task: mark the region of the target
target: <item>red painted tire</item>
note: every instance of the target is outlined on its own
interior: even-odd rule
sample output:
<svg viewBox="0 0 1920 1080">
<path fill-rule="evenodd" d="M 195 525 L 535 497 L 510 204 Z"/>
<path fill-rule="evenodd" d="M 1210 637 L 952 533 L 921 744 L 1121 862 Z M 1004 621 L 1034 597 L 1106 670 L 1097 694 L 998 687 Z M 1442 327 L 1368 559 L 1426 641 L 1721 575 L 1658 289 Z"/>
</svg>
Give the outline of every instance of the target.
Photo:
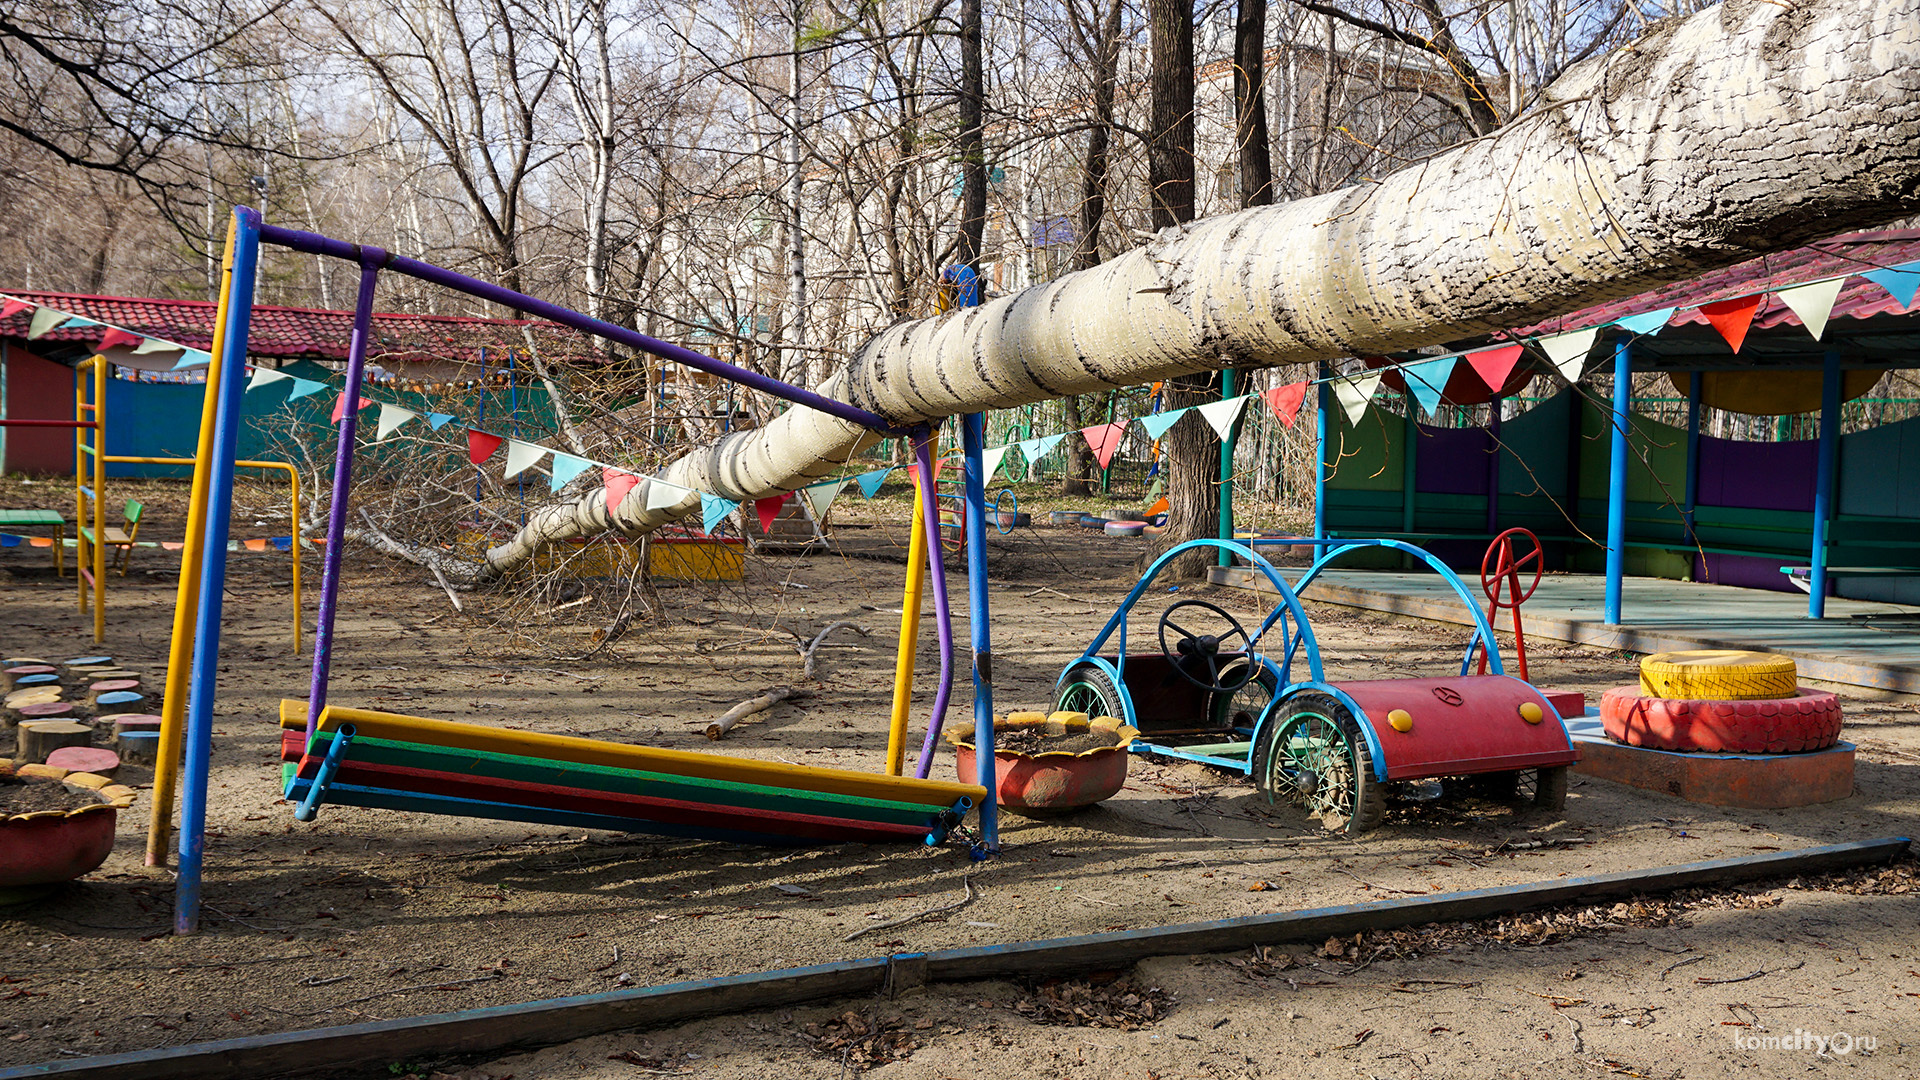
<svg viewBox="0 0 1920 1080">
<path fill-rule="evenodd" d="M 1637 685 L 1606 690 L 1599 709 L 1607 736 L 1620 743 L 1662 750 L 1731 753 L 1788 753 L 1821 750 L 1836 743 L 1842 724 L 1842 708 L 1835 694 L 1801 687 L 1792 697 L 1776 700 L 1682 700 L 1642 696 Z"/>
</svg>

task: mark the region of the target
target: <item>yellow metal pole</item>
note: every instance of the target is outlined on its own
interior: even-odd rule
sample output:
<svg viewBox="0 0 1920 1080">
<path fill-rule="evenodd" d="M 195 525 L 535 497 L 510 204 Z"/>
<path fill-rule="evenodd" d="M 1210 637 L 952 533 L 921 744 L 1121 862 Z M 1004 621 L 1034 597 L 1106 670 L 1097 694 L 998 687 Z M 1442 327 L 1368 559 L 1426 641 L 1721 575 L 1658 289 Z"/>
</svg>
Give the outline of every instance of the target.
<svg viewBox="0 0 1920 1080">
<path fill-rule="evenodd" d="M 220 373 L 228 319 L 235 225 L 230 219 L 208 368 L 193 476 L 162 707 L 160 741 L 155 768 L 146 857 L 147 866 L 167 866 L 172 820 L 184 732 L 184 720 L 202 568 L 199 560 L 206 533 L 205 509 L 208 495 Z"/>
<path fill-rule="evenodd" d="M 917 632 L 922 612 L 924 582 L 928 553 L 924 516 L 925 486 L 916 472 L 916 485 L 899 637 L 886 769 L 888 775 L 898 776 L 903 774 L 917 647 Z"/>
<path fill-rule="evenodd" d="M 290 509 L 293 523 L 292 548 L 292 583 L 293 637 L 294 652 L 297 656 L 302 648 L 302 621 L 300 507 L 300 483 L 297 469 L 284 462 L 241 460 L 235 462 L 236 467 L 243 467 L 285 470 L 290 480 Z M 146 456 L 110 455 L 104 460 L 115 463 L 166 464 L 194 464 L 196 459 Z"/>
<path fill-rule="evenodd" d="M 105 435 L 106 431 L 105 382 L 108 363 L 103 355 L 92 357 L 94 384 L 92 416 L 95 425 L 93 429 L 93 530 L 90 548 L 93 558 L 94 639 L 97 644 L 104 641 L 105 621 L 105 546 L 101 541 L 104 535 Z"/>
</svg>

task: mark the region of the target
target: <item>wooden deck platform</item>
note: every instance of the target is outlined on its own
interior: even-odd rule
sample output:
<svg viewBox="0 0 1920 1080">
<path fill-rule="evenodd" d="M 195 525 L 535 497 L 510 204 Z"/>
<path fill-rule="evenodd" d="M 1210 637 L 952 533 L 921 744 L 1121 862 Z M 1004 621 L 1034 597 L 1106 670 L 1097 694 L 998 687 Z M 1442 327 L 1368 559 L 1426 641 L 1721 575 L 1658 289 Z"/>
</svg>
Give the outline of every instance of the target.
<svg viewBox="0 0 1920 1080">
<path fill-rule="evenodd" d="M 1804 595 L 1641 577 L 1624 579 L 1622 626 L 1610 627 L 1603 624 L 1604 578 L 1597 575 L 1547 575 L 1522 610 L 1528 635 L 1641 653 L 1704 648 L 1761 649 L 1794 657 L 1802 678 L 1902 693 L 1920 694 L 1920 608 L 1830 597 L 1825 619 L 1808 619 Z M 1457 597 L 1441 578 L 1428 571 L 1329 570 L 1310 586 L 1303 599 L 1459 624 L 1471 622 Z M 1216 584 L 1269 591 L 1265 578 L 1245 567 L 1213 568 L 1209 578 Z M 1283 577 L 1298 579 L 1299 568 L 1282 568 Z M 1507 614 L 1502 613 L 1499 628 L 1511 627 Z"/>
</svg>

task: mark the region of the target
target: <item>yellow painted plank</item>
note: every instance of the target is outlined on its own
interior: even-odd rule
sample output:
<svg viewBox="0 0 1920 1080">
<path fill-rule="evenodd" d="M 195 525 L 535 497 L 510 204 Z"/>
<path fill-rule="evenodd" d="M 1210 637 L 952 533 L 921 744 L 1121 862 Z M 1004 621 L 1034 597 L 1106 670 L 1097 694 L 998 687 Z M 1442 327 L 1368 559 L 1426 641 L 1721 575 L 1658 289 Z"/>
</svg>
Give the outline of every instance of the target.
<svg viewBox="0 0 1920 1080">
<path fill-rule="evenodd" d="M 348 723 L 367 736 L 475 751 L 533 756 L 593 765 L 644 770 L 707 779 L 880 799 L 950 803 L 964 796 L 978 805 L 985 799 L 985 789 L 977 785 L 789 764 L 609 742 L 578 737 L 501 729 L 366 710 L 328 706 L 321 715 L 319 730 L 329 733 Z"/>
</svg>

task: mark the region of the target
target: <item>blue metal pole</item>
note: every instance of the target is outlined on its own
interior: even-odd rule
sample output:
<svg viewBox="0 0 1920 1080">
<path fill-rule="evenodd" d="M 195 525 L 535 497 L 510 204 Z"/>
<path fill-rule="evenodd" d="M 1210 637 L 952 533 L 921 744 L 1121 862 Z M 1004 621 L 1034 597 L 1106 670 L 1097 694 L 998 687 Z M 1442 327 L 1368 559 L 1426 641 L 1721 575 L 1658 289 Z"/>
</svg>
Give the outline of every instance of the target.
<svg viewBox="0 0 1920 1080">
<path fill-rule="evenodd" d="M 1626 536 L 1625 503 L 1631 408 L 1632 378 L 1630 339 L 1624 337 L 1615 345 L 1611 457 L 1608 501 L 1605 600 L 1605 625 L 1620 625 Z"/>
<path fill-rule="evenodd" d="M 214 702 L 217 676 L 235 461 L 245 393 L 247 347 L 259 246 L 260 217 L 248 208 L 236 208 L 232 268 L 220 385 L 206 391 L 219 394 L 211 452 L 202 570 L 184 743 L 174 933 L 189 934 L 198 932 Z"/>
<path fill-rule="evenodd" d="M 1684 540 L 1695 544 L 1695 514 L 1697 505 L 1699 470 L 1700 422 L 1702 375 L 1698 371 L 1689 373 L 1687 427 L 1686 464 L 1683 515 Z"/>
<path fill-rule="evenodd" d="M 1316 366 L 1320 381 L 1317 385 L 1315 505 L 1314 510 L 1314 539 L 1327 538 L 1327 491 L 1330 466 L 1327 459 L 1329 442 L 1329 413 L 1333 397 L 1330 384 L 1326 382 L 1327 366 L 1322 362 Z"/>
<path fill-rule="evenodd" d="M 1836 350 L 1828 349 L 1824 359 L 1815 498 L 1813 514 L 1809 588 L 1809 618 L 1823 619 L 1827 585 L 1828 542 L 1834 503 L 1838 442 L 1841 416 L 1841 382 L 1840 357 Z"/>
<path fill-rule="evenodd" d="M 964 462 L 963 480 L 970 633 L 973 662 L 974 709 L 977 782 L 988 791 L 979 808 L 983 844 L 989 853 L 997 850 L 997 791 L 990 627 L 986 541 L 983 456 L 985 437 L 985 413 L 965 414 L 961 425 Z"/>
</svg>

